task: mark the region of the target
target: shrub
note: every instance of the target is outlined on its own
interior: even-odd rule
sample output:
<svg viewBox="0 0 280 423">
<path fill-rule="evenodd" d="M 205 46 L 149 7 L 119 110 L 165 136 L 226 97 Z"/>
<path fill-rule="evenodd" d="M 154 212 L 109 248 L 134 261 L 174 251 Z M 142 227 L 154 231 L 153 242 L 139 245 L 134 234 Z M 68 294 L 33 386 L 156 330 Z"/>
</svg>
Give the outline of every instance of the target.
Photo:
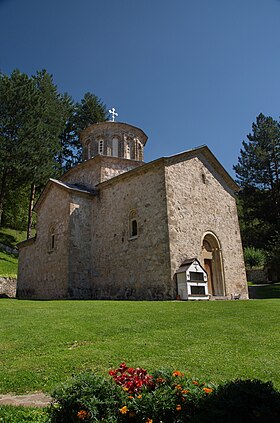
<svg viewBox="0 0 280 423">
<path fill-rule="evenodd" d="M 224 384 L 218 387 L 211 397 L 203 399 L 198 405 L 195 416 L 192 421 L 195 423 L 206 423 L 210 422 L 221 423 L 275 423 L 280 422 L 280 393 L 275 390 L 270 382 L 266 383 L 256 380 L 236 380 Z"/>
<path fill-rule="evenodd" d="M 260 249 L 257 249 L 253 247 L 245 247 L 244 252 L 244 258 L 246 266 L 251 267 L 249 268 L 258 267 L 263 267 L 266 257 L 264 251 Z"/>
<path fill-rule="evenodd" d="M 149 373 L 143 368 L 129 368 L 124 362 L 116 369 L 112 369 L 109 373 L 111 377 L 109 380 L 91 373 L 85 373 L 74 377 L 71 381 L 54 392 L 53 396 L 55 400 L 50 409 L 51 423 L 75 423 L 79 422 L 90 423 L 94 422 L 113 423 L 209 423 L 275 423 L 280 421 L 280 393 L 274 390 L 271 383 L 266 383 L 256 380 L 239 380 L 223 384 L 217 387 L 197 380 L 179 371 L 161 370 Z"/>
<path fill-rule="evenodd" d="M 118 413 L 119 407 L 121 409 L 123 392 L 121 388 L 112 381 L 104 378 L 93 373 L 86 372 L 72 378 L 68 383 L 64 384 L 53 392 L 54 401 L 50 408 L 50 414 L 51 422 L 60 423 L 72 423 L 81 422 L 85 423 L 102 421 L 112 423 L 117 421 L 115 417 Z"/>
</svg>

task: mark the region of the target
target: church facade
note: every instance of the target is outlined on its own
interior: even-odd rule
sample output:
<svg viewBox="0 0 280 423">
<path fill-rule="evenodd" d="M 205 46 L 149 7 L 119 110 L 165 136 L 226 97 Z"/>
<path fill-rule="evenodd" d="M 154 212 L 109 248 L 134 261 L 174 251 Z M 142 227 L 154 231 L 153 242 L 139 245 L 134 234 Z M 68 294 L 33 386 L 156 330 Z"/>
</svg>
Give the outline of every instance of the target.
<svg viewBox="0 0 280 423">
<path fill-rule="evenodd" d="M 177 272 L 187 260 L 196 259 L 203 270 L 207 286 L 208 299 L 248 298 L 246 276 L 234 193 L 239 189 L 237 185 L 206 146 L 199 147 L 170 157 L 163 157 L 148 163 L 143 162 L 144 152 L 147 136 L 142 130 L 131 125 L 115 122 L 103 122 L 91 126 L 82 132 L 83 162 L 70 170 L 59 180 L 50 179 L 35 207 L 37 215 L 37 233 L 35 237 L 19 244 L 19 267 L 17 291 L 17 298 L 40 299 L 110 299 L 155 300 L 185 299 L 178 288 Z"/>
</svg>

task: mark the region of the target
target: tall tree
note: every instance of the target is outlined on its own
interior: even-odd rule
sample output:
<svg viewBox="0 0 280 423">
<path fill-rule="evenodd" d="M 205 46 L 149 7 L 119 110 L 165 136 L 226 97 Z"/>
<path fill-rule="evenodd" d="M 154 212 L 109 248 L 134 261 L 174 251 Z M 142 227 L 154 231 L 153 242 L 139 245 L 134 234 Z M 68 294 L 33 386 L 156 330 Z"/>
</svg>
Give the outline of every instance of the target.
<svg viewBox="0 0 280 423">
<path fill-rule="evenodd" d="M 243 141 L 238 163 L 234 168 L 237 176 L 237 180 L 243 188 L 240 196 L 247 213 L 250 206 L 251 208 L 250 213 L 252 218 L 257 218 L 261 224 L 266 223 L 272 228 L 276 228 L 280 229 L 280 134 L 280 127 L 279 123 L 270 117 L 259 114 L 252 126 L 252 133 L 247 135 L 248 141 Z M 247 203 L 249 198 L 251 206 Z M 270 236 L 271 231 L 268 231 Z"/>
<path fill-rule="evenodd" d="M 44 184 L 49 177 L 54 175 L 57 170 L 56 157 L 61 147 L 59 136 L 65 126 L 66 114 L 61 96 L 59 95 L 50 75 L 45 71 L 39 72 L 34 76 L 30 77 L 15 70 L 10 77 L 1 74 L 0 85 L 0 161 L 1 182 L 0 201 L 0 210 L 3 211 L 5 200 L 9 186 L 16 183 L 16 187 L 30 185 L 30 210 L 34 199 L 36 187 Z M 29 228 L 31 225 L 31 211 L 30 216 Z M 28 228 L 28 236 L 30 232 Z"/>
<path fill-rule="evenodd" d="M 84 96 L 81 101 L 76 103 L 72 109 L 64 131 L 61 136 L 62 150 L 59 159 L 60 162 L 64 171 L 81 161 L 81 145 L 79 141 L 79 137 L 82 130 L 92 124 L 108 120 L 108 111 L 105 104 L 101 100 L 99 97 L 91 93 L 87 92 Z M 65 100 L 67 103 L 67 96 Z"/>
</svg>

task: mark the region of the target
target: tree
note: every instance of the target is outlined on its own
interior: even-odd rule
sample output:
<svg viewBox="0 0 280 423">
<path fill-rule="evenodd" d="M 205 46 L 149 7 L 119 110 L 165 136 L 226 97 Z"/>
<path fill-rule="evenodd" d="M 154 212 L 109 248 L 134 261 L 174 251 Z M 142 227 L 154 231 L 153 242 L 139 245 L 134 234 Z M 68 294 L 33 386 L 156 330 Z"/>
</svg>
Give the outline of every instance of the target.
<svg viewBox="0 0 280 423">
<path fill-rule="evenodd" d="M 247 136 L 248 142 L 242 141 L 243 149 L 241 149 L 237 165 L 233 167 L 237 176 L 237 180 L 240 184 L 242 188 L 250 189 L 254 189 L 256 193 L 261 192 L 265 198 L 266 211 L 265 212 L 265 218 L 272 223 L 276 221 L 276 226 L 280 229 L 280 136 L 280 127 L 279 123 L 271 118 L 260 114 L 252 126 L 252 132 Z"/>
<path fill-rule="evenodd" d="M 58 159 L 64 171 L 65 171 L 81 161 L 82 155 L 82 150 L 79 138 L 81 131 L 92 124 L 108 120 L 108 111 L 105 105 L 100 98 L 93 94 L 87 92 L 79 103 L 78 101 L 74 106 L 71 103 L 69 108 L 70 112 L 65 128 L 61 136 L 61 142 L 62 148 L 60 157 Z M 65 95 L 65 102 L 69 101 Z"/>
<path fill-rule="evenodd" d="M 16 69 L 10 76 L 0 74 L 0 226 L 5 206 L 8 212 L 4 218 L 10 218 L 14 223 L 19 221 L 14 215 L 15 199 L 11 197 L 12 192 L 22 193 L 17 195 L 18 200 L 26 207 L 23 198 L 29 185 L 29 200 L 28 225 L 27 237 L 29 237 L 32 224 L 32 209 L 36 193 L 38 195 L 48 179 L 59 175 L 81 160 L 81 146 L 79 142 L 79 134 L 86 126 L 108 119 L 108 113 L 105 106 L 98 97 L 87 92 L 81 102 L 75 104 L 68 94 L 60 94 L 53 82 L 52 76 L 43 70 L 30 77 Z"/>
<path fill-rule="evenodd" d="M 65 125 L 66 115 L 65 104 L 52 80 L 51 76 L 45 71 L 38 72 L 35 76 L 30 77 L 15 70 L 10 77 L 1 74 L 0 85 L 0 144 L 1 160 L 0 164 L 1 176 L 0 209 L 2 214 L 9 186 L 25 187 L 28 183 L 30 187 L 29 220 L 27 233 L 29 237 L 32 222 L 31 211 L 35 196 L 36 188 L 45 183 L 50 176 L 54 176 L 58 169 L 56 157 L 61 147 L 59 137 Z"/>
<path fill-rule="evenodd" d="M 270 252 L 267 256 L 267 266 L 280 261 L 275 234 L 280 232 L 280 126 L 278 122 L 270 117 L 261 114 L 257 116 L 256 121 L 252 126 L 252 132 L 247 137 L 248 141 L 243 141 L 238 163 L 234 168 L 237 176 L 237 182 L 241 185 L 242 189 L 238 197 L 238 205 L 241 228 L 241 233 L 244 247 L 252 247 Z"/>
</svg>

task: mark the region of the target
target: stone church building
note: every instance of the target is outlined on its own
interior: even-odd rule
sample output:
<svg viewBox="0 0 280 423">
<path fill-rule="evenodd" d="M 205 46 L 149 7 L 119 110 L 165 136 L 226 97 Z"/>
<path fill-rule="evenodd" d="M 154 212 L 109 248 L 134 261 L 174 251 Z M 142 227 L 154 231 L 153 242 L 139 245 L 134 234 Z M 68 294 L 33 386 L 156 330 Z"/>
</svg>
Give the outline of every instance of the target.
<svg viewBox="0 0 280 423">
<path fill-rule="evenodd" d="M 19 244 L 19 267 L 17 297 L 32 299 L 121 299 L 144 300 L 248 298 L 248 294 L 240 234 L 234 193 L 238 190 L 238 186 L 206 146 L 202 146 L 170 157 L 163 157 L 148 163 L 143 162 L 144 152 L 147 136 L 142 130 L 128 124 L 115 122 L 104 122 L 90 126 L 82 132 L 83 162 L 70 170 L 58 180 L 50 179 L 34 208 L 37 215 L 37 236 Z"/>
</svg>

